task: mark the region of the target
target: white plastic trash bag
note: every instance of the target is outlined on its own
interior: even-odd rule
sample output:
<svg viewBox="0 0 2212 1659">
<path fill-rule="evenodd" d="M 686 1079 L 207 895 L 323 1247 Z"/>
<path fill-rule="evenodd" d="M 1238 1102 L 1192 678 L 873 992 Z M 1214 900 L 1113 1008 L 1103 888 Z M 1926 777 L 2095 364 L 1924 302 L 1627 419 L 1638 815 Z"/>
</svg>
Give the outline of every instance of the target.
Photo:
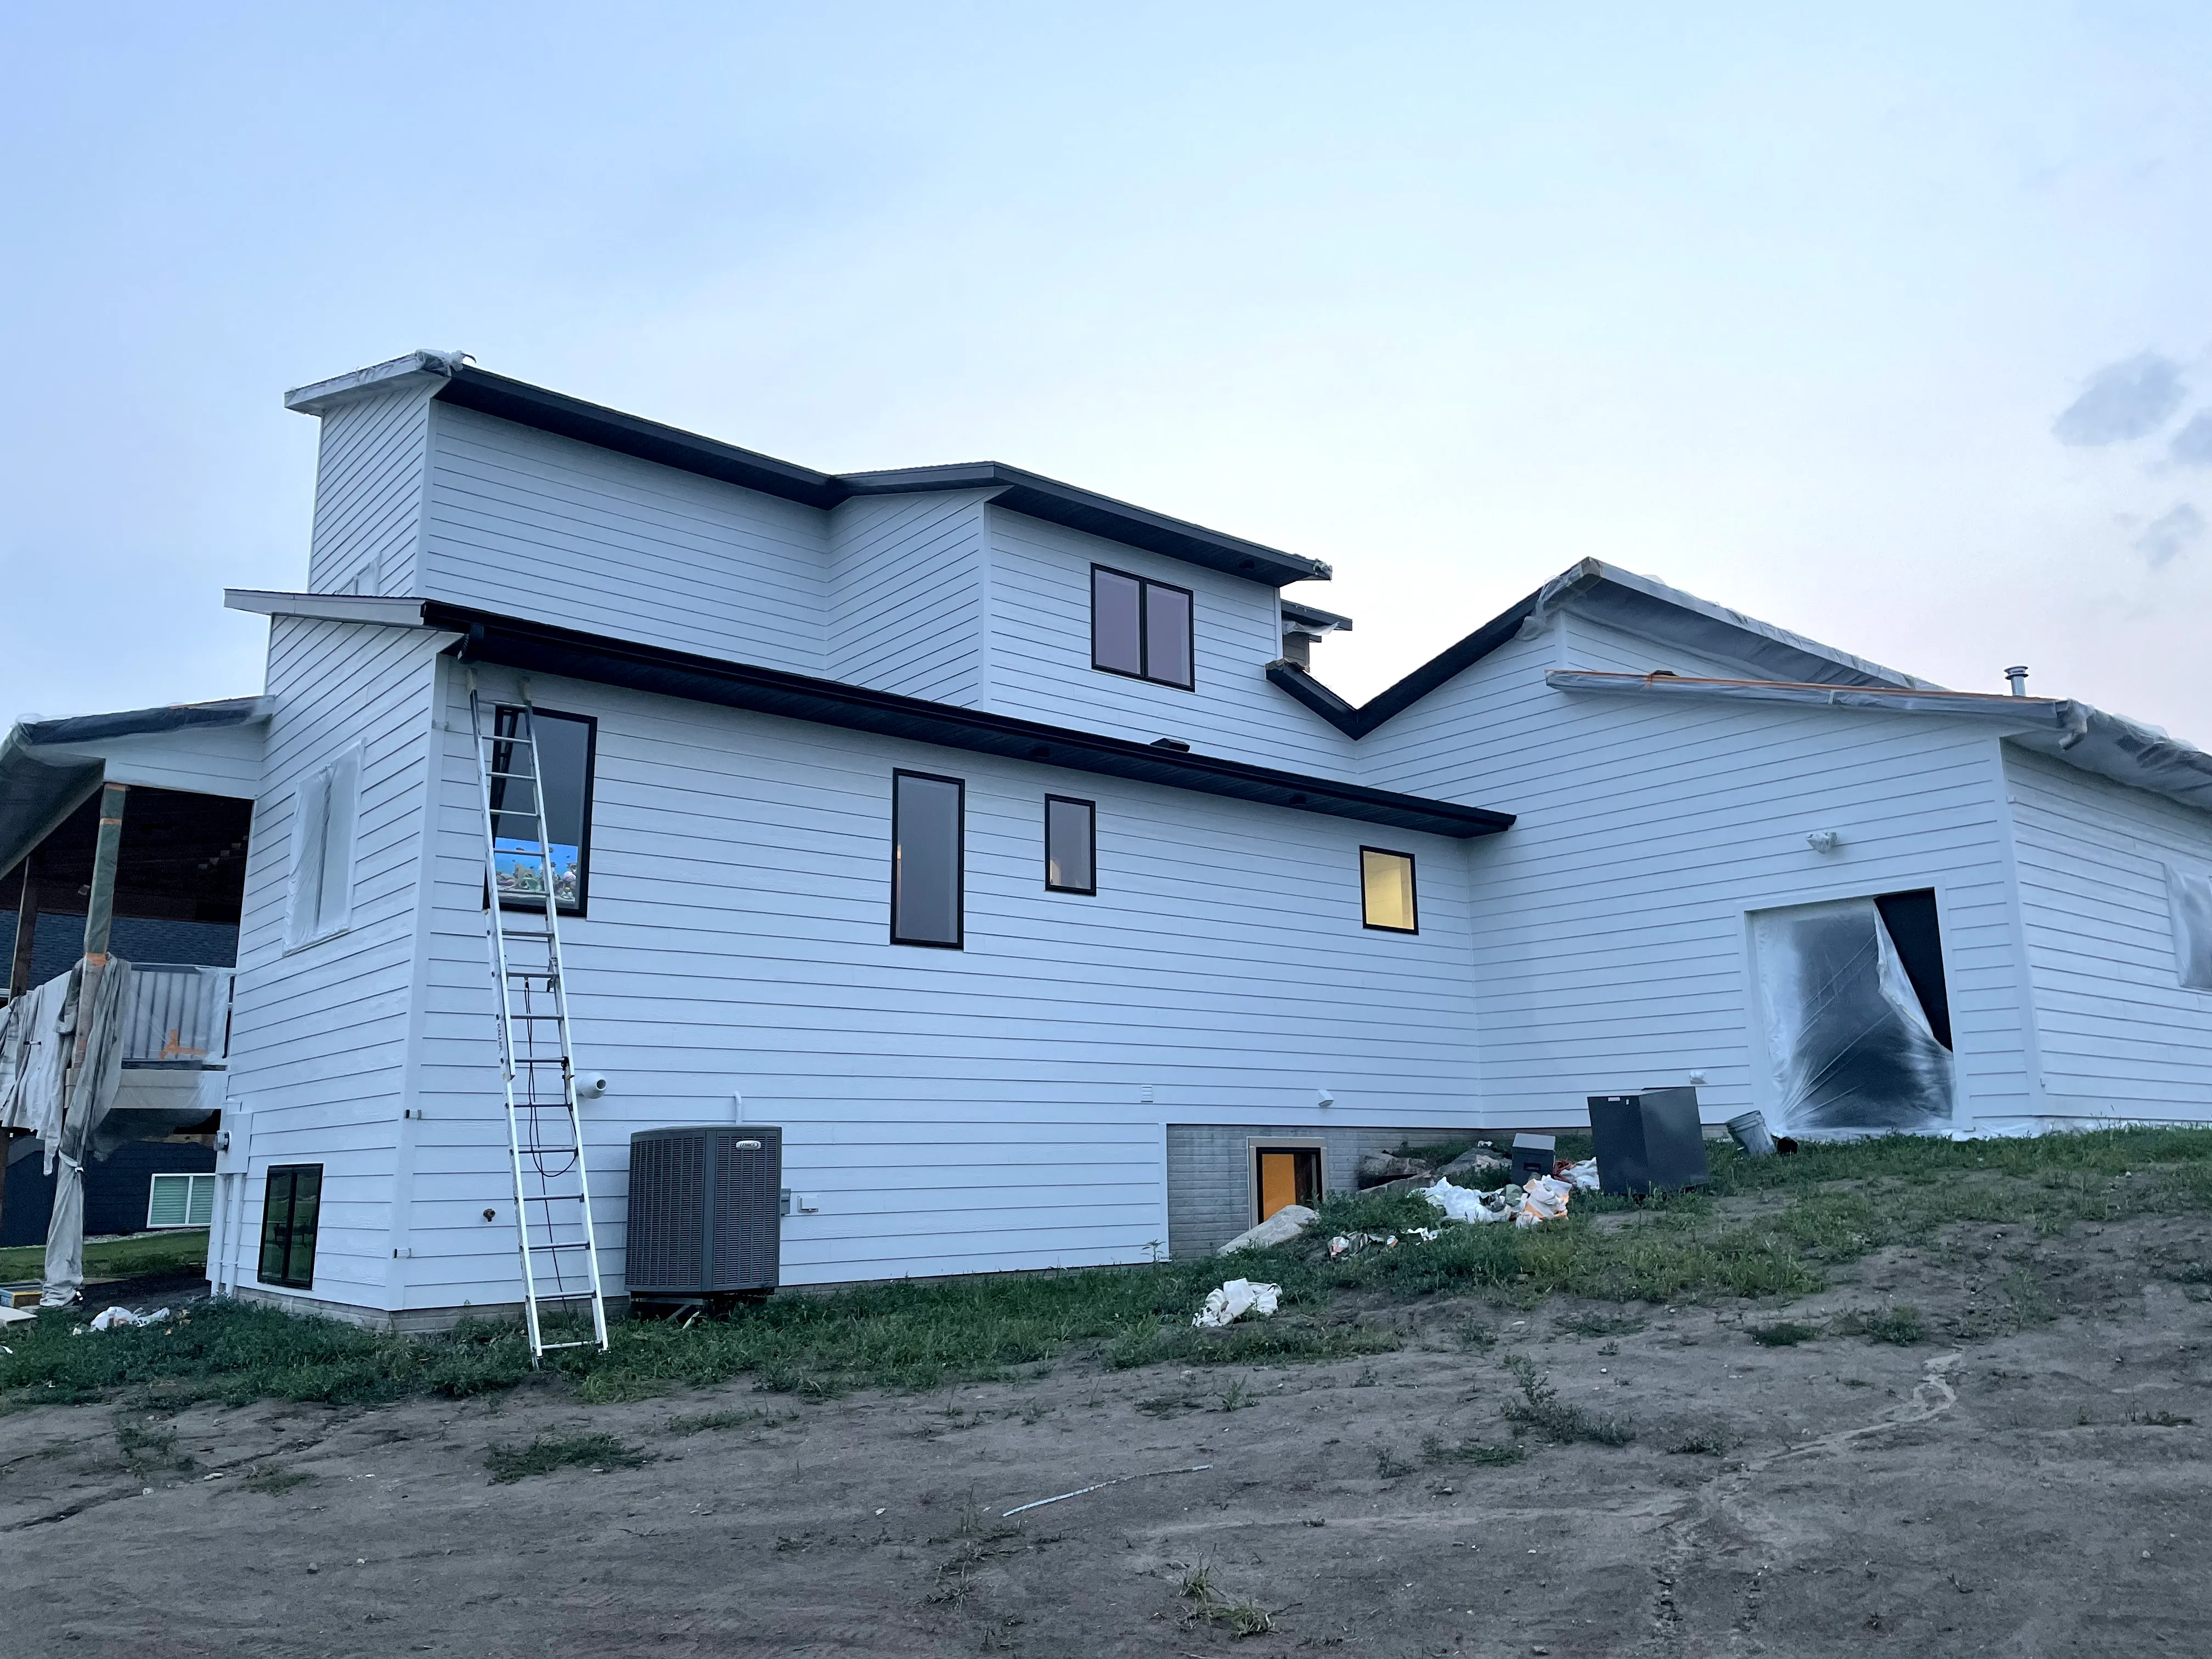
<svg viewBox="0 0 2212 1659">
<path fill-rule="evenodd" d="M 1224 1328 L 1248 1314 L 1266 1317 L 1277 1310 L 1280 1291 L 1279 1285 L 1237 1279 L 1226 1281 L 1221 1287 L 1209 1293 L 1203 1309 L 1193 1318 L 1194 1328 Z"/>
<path fill-rule="evenodd" d="M 1516 1225 L 1524 1227 L 1535 1225 L 1544 1221 L 1565 1218 L 1574 1188 L 1565 1181 L 1552 1176 L 1538 1176 L 1528 1182 L 1522 1190 L 1522 1201 L 1514 1218 Z"/>
<path fill-rule="evenodd" d="M 102 1332 L 123 1327 L 151 1325 L 169 1318 L 170 1310 L 166 1306 L 142 1316 L 122 1306 L 112 1306 L 90 1321 L 90 1328 Z"/>
<path fill-rule="evenodd" d="M 1594 1158 L 1568 1166 L 1555 1177 L 1566 1182 L 1577 1190 L 1595 1192 L 1601 1190 L 1597 1160 Z"/>
<path fill-rule="evenodd" d="M 1420 1195 L 1449 1218 L 1457 1221 L 1479 1224 L 1505 1219 L 1512 1211 L 1502 1194 L 1478 1192 L 1441 1179 L 1432 1186 L 1420 1190 Z"/>
</svg>

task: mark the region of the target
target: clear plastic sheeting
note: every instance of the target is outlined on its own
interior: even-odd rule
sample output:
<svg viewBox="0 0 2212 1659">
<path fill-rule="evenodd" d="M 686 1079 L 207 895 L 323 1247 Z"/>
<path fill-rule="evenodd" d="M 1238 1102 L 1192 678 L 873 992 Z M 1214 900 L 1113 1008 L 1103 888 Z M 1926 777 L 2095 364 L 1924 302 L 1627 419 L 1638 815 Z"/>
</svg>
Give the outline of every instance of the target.
<svg viewBox="0 0 2212 1659">
<path fill-rule="evenodd" d="M 2173 868 L 2168 870 L 2168 887 L 2179 982 L 2185 988 L 2212 990 L 2212 875 Z"/>
<path fill-rule="evenodd" d="M 1954 1071 L 1952 1053 L 1937 1040 L 1873 898 L 1858 898 L 1753 914 L 1751 923 L 1766 1033 L 1775 1132 L 1800 1137 L 1948 1129 L 1953 1117 Z"/>
</svg>

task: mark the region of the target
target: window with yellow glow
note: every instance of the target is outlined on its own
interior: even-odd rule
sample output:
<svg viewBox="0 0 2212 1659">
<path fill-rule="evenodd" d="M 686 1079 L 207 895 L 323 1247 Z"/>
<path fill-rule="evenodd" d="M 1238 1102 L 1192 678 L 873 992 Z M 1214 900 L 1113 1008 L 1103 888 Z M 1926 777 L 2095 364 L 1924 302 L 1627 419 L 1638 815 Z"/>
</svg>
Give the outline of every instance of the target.
<svg viewBox="0 0 2212 1659">
<path fill-rule="evenodd" d="M 1406 933 L 1418 933 L 1414 860 L 1412 854 L 1371 848 L 1360 848 L 1364 925 L 1369 928 Z"/>
</svg>

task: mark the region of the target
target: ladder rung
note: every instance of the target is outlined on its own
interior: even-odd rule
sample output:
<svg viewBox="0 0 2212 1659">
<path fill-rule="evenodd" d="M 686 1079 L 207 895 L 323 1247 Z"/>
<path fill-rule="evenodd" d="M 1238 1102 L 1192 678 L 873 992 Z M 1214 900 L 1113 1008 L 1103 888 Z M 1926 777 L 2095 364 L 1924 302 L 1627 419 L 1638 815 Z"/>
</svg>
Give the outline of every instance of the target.
<svg viewBox="0 0 2212 1659">
<path fill-rule="evenodd" d="M 535 775 L 515 772 L 493 770 L 487 773 L 491 778 L 526 781 L 535 782 Z"/>
</svg>

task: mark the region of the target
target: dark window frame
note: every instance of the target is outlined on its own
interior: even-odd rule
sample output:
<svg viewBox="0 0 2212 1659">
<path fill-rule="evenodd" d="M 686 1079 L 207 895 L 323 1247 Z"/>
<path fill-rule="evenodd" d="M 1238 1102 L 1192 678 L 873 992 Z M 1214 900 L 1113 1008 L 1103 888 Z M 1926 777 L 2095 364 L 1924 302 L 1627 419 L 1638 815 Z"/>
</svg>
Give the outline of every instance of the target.
<svg viewBox="0 0 2212 1659">
<path fill-rule="evenodd" d="M 1044 796 L 1044 884 L 1046 891 L 1079 896 L 1097 896 L 1097 802 L 1091 799 L 1048 793 Z M 1088 835 L 1087 860 L 1091 878 L 1089 886 L 1078 886 L 1054 883 L 1052 878 L 1051 806 L 1055 803 L 1085 808 Z"/>
<path fill-rule="evenodd" d="M 1090 568 L 1093 670 L 1184 691 L 1195 691 L 1195 591 L 1112 567 L 1094 563 Z M 1108 665 L 1099 660 L 1099 637 L 1096 580 L 1102 572 L 1139 585 L 1137 635 L 1139 669 L 1135 672 Z M 1187 605 L 1186 653 L 1191 668 L 1188 682 L 1164 678 L 1150 672 L 1150 594 L 1154 587 L 1181 594 Z"/>
<path fill-rule="evenodd" d="M 264 1176 L 264 1206 L 256 1275 L 257 1282 L 300 1289 L 312 1289 L 321 1218 L 324 1164 L 319 1164 L 270 1165 Z M 314 1213 L 306 1234 L 304 1269 L 295 1261 L 301 1248 L 297 1223 L 300 1177 L 313 1173 Z M 283 1179 L 283 1216 L 279 1222 L 276 1206 L 280 1177 Z M 277 1249 L 276 1275 L 270 1273 L 271 1247 Z"/>
<path fill-rule="evenodd" d="M 1402 850 L 1364 844 L 1359 848 L 1358 869 L 1364 930 L 1386 932 L 1402 936 L 1419 934 L 1418 861 L 1414 854 Z M 1390 858 L 1404 859 L 1407 865 L 1409 893 L 1413 915 L 1413 926 L 1402 927 L 1373 921 L 1368 919 L 1368 910 L 1364 860 L 1370 853 Z"/>
<path fill-rule="evenodd" d="M 596 755 L 599 720 L 595 716 L 518 704 L 494 703 L 493 708 L 494 741 L 493 750 L 495 769 L 511 769 L 499 765 L 499 742 L 514 740 L 497 737 L 503 716 L 530 713 L 534 716 L 578 722 L 586 727 L 578 863 L 577 900 L 573 903 L 558 903 L 557 915 L 587 920 L 596 775 Z M 500 901 L 502 910 L 533 913 L 544 908 L 542 902 L 526 896 L 501 894 Z M 505 785 L 500 779 L 489 780 L 494 800 L 503 799 Z M 487 875 L 485 903 L 489 903 L 489 878 Z M 539 792 L 541 813 L 543 809 L 542 784 Z"/>
<path fill-rule="evenodd" d="M 892 775 L 891 875 L 890 900 L 889 935 L 890 944 L 913 947 L 963 950 L 964 945 L 965 878 L 965 779 L 949 775 L 931 774 L 910 769 L 895 769 Z M 949 940 L 901 938 L 898 931 L 900 916 L 899 852 L 902 844 L 899 823 L 900 802 L 899 780 L 906 778 L 951 785 L 957 790 L 955 845 L 955 939 Z"/>
</svg>

